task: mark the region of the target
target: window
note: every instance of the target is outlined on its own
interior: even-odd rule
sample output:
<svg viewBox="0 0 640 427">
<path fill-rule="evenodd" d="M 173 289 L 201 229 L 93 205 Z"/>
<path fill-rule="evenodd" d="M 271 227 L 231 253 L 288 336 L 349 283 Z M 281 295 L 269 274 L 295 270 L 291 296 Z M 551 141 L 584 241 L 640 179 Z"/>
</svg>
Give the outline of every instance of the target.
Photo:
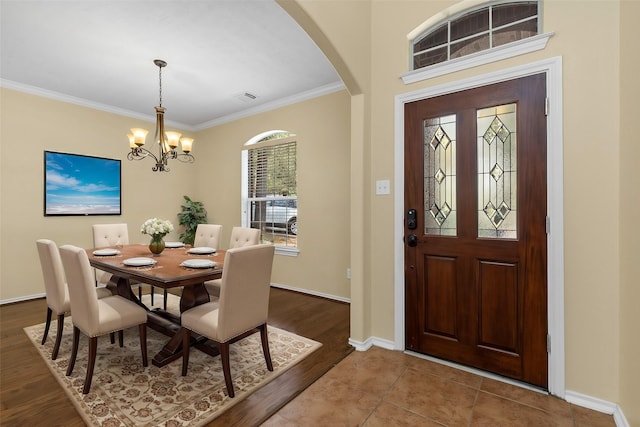
<svg viewBox="0 0 640 427">
<path fill-rule="evenodd" d="M 249 148 L 243 151 L 243 166 L 244 170 L 243 189 L 243 223 L 248 227 L 261 229 L 262 242 L 270 242 L 277 246 L 278 253 L 297 253 L 298 222 L 297 211 L 298 192 L 296 175 L 297 145 L 295 135 L 282 131 L 275 131 L 260 135 L 257 142 L 248 142 Z"/>
<path fill-rule="evenodd" d="M 538 1 L 501 1 L 478 9 L 468 10 L 445 21 L 430 27 L 412 40 L 412 69 L 415 70 L 500 46 L 537 35 L 539 30 L 538 7 Z"/>
</svg>

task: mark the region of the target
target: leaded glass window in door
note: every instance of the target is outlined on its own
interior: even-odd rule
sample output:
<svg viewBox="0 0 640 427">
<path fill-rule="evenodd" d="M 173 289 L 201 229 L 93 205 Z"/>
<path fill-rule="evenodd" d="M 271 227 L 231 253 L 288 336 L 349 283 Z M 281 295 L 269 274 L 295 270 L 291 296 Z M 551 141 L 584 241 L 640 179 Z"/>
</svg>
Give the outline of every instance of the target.
<svg viewBox="0 0 640 427">
<path fill-rule="evenodd" d="M 456 115 L 451 115 L 424 120 L 424 138 L 423 145 L 424 167 L 424 214 L 425 234 L 455 236 L 457 232 L 456 215 Z"/>
<path fill-rule="evenodd" d="M 517 162 L 516 103 L 477 110 L 478 210 L 478 237 L 487 238 L 517 239 Z"/>
</svg>

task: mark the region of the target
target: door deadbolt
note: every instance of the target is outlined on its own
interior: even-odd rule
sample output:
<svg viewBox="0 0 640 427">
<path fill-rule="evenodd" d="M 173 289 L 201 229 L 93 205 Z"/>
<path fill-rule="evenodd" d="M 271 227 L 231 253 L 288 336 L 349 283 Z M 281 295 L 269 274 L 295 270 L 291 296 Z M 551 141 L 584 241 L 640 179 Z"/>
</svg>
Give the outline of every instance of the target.
<svg viewBox="0 0 640 427">
<path fill-rule="evenodd" d="M 417 213 L 415 209 L 409 209 L 407 212 L 407 218 L 406 222 L 408 230 L 413 230 L 417 228 Z"/>
</svg>

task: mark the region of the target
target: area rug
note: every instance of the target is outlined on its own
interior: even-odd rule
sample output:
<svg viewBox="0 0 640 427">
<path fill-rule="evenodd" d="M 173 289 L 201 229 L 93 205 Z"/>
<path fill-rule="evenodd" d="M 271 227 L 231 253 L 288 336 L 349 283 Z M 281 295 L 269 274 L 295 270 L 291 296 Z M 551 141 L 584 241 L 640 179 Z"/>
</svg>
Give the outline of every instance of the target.
<svg viewBox="0 0 640 427">
<path fill-rule="evenodd" d="M 51 361 L 51 354 L 56 334 L 56 322 L 52 322 L 46 344 L 40 345 L 45 323 L 28 327 L 24 330 L 84 420 L 88 425 L 109 427 L 124 426 L 199 426 L 209 422 L 240 401 L 290 368 L 320 347 L 320 343 L 268 325 L 269 342 L 274 371 L 267 371 L 258 332 L 230 346 L 231 368 L 235 393 L 234 399 L 227 396 L 220 358 L 208 356 L 195 348 L 190 353 L 189 369 L 186 377 L 181 376 L 181 358 L 161 368 L 152 365 L 151 360 L 167 341 L 167 337 L 147 327 L 147 338 L 149 365 L 146 369 L 142 365 L 138 331 L 137 327 L 124 331 L 124 347 L 110 343 L 108 336 L 99 338 L 97 358 L 90 393 L 86 395 L 82 394 L 88 356 L 88 339 L 82 335 L 74 371 L 70 377 L 65 376 L 72 345 L 72 322 L 66 317 L 58 359 Z M 169 294 L 167 310 L 176 312 L 179 301 L 178 297 Z M 159 307 L 162 303 L 162 296 L 156 294 L 154 304 Z M 146 294 L 142 300 L 148 302 Z"/>
</svg>

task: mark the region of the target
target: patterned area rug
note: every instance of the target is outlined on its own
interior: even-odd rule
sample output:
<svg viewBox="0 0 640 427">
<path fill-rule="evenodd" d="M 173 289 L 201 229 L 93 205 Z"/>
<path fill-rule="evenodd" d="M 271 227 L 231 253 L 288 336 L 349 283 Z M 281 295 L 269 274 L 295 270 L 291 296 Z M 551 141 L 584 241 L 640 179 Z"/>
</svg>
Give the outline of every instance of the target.
<svg viewBox="0 0 640 427">
<path fill-rule="evenodd" d="M 167 337 L 147 327 L 147 338 L 149 366 L 142 368 L 138 331 L 137 327 L 124 332 L 124 347 L 120 348 L 118 343 L 111 344 L 107 335 L 98 339 L 98 351 L 90 394 L 82 394 L 88 356 L 88 338 L 81 334 L 79 351 L 74 370 L 71 376 L 65 376 L 72 345 L 72 324 L 70 318 L 66 318 L 63 337 L 58 357 L 55 361 L 50 360 L 56 333 L 56 321 L 52 321 L 46 345 L 40 345 L 44 329 L 44 324 L 27 327 L 25 331 L 64 390 L 88 425 L 109 427 L 122 426 L 196 426 L 206 424 L 229 408 L 297 363 L 320 347 L 320 343 L 268 325 L 269 344 L 274 368 L 273 372 L 267 371 L 258 332 L 230 346 L 231 368 L 235 392 L 235 399 L 227 396 L 220 358 L 208 356 L 195 348 L 190 353 L 189 369 L 186 377 L 181 376 L 182 361 L 179 359 L 161 368 L 152 365 L 151 360 L 167 341 Z M 178 297 L 169 294 L 168 310 L 175 312 L 179 302 Z M 162 295 L 155 295 L 155 306 L 162 306 Z M 142 300 L 148 304 L 148 294 Z"/>
</svg>

